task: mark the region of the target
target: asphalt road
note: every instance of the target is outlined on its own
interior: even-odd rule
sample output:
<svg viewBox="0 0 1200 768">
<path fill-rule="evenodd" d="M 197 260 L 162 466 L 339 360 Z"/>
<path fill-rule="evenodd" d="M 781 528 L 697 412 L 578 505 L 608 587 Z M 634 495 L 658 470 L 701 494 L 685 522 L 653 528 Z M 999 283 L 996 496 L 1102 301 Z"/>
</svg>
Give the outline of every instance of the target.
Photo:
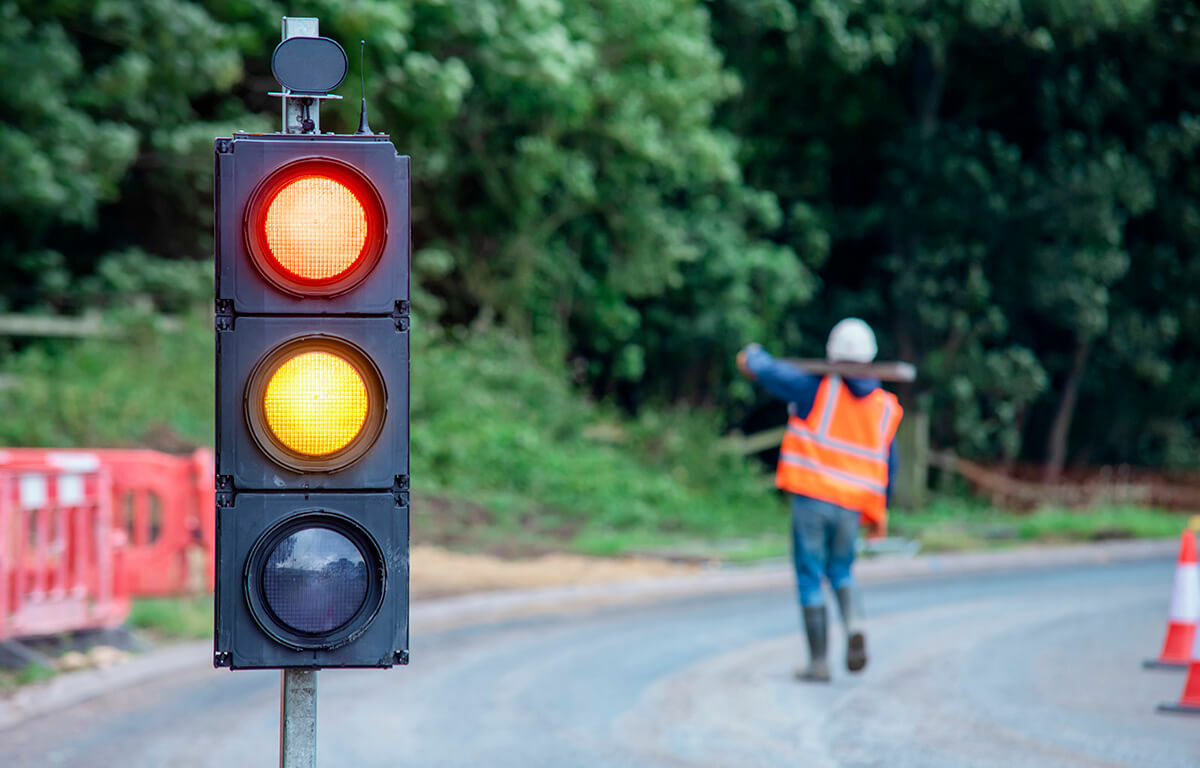
<svg viewBox="0 0 1200 768">
<path fill-rule="evenodd" d="M 324 768 L 347 766 L 469 766 L 474 767 L 675 766 L 931 766 L 1164 767 L 1200 765 L 1200 717 L 1156 714 L 1156 703 L 1178 699 L 1184 679 L 1180 673 L 1141 670 L 1140 660 L 1157 649 L 1163 626 L 1173 564 L 1154 562 L 879 585 L 866 590 L 871 664 L 863 675 L 851 677 L 841 669 L 830 686 L 800 685 L 790 672 L 804 657 L 791 593 L 776 592 L 716 597 L 415 635 L 411 666 L 390 671 L 326 671 L 319 678 L 319 764 Z M 201 664 L 175 677 L 142 684 L 0 732 L 0 764 L 8 768 L 59 766 L 175 768 L 277 765 L 279 673 L 216 671 Z"/>
</svg>

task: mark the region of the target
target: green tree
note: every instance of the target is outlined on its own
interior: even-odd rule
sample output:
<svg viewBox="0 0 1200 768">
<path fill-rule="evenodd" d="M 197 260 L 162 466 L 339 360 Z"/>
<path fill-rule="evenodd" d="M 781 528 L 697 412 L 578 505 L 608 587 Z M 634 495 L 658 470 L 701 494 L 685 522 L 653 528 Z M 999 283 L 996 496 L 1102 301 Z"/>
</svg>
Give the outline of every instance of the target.
<svg viewBox="0 0 1200 768">
<path fill-rule="evenodd" d="M 201 5 L 181 0 L 148 0 L 144 2 L 31 2 L 0 2 L 0 67 L 13 85 L 0 118 L 0 166 L 6 170 L 0 198 L 0 215 L 7 232 L 0 246 L 0 260 L 7 276 L 1 301 L 13 308 L 78 309 L 82 301 L 76 280 L 92 274 L 107 257 L 136 250 L 165 259 L 206 258 L 211 252 L 211 137 L 234 127 L 262 127 L 230 92 L 243 76 L 235 26 L 216 22 Z"/>
<path fill-rule="evenodd" d="M 1183 298 L 1152 298 L 1153 270 L 1184 272 L 1173 260 L 1179 246 L 1165 242 L 1182 230 L 1159 220 L 1189 213 L 1195 190 L 1181 188 L 1182 173 L 1165 158 L 1192 153 L 1186 130 L 1199 105 L 1181 72 L 1194 71 L 1194 10 L 1189 4 L 1110 0 L 1071 4 L 1039 1 L 802 3 L 785 0 L 725 0 L 714 4 L 718 42 L 746 84 L 743 95 L 724 110 L 724 122 L 743 138 L 743 161 L 750 184 L 775 192 L 788 215 L 773 237 L 805 254 L 803 242 L 828 241 L 830 257 L 813 263 L 825 288 L 801 334 L 810 351 L 837 316 L 859 313 L 880 329 L 884 350 L 919 363 L 923 379 L 907 398 L 933 410 L 936 441 L 976 456 L 1042 458 L 1053 477 L 1070 455 L 1099 461 L 1150 458 L 1130 433 L 1157 423 L 1155 444 L 1185 446 L 1194 440 L 1194 399 L 1170 390 Z M 1130 405 L 1112 418 L 1113 401 Z"/>
<path fill-rule="evenodd" d="M 319 16 L 323 32 L 347 44 L 366 38 L 372 122 L 415 157 L 414 217 L 419 314 L 452 325 L 498 320 L 547 340 L 543 346 L 578 361 L 585 380 L 600 394 L 621 394 L 630 405 L 649 395 L 711 402 L 722 398 L 734 349 L 812 294 L 812 276 L 790 249 L 759 237 L 781 218 L 774 197 L 746 186 L 736 159 L 736 138 L 712 125 L 715 107 L 739 88 L 711 41 L 708 15 L 699 0 L 407 0 L 311 1 L 286 12 Z M 16 306 L 72 309 L 79 301 L 78 282 L 110 254 L 140 251 L 150 258 L 199 258 L 210 252 L 211 137 L 237 129 L 268 130 L 275 122 L 268 63 L 283 8 L 269 0 L 175 0 L 31 3 L 6 1 L 8 39 L 5 62 L 35 85 L 3 120 L 5 156 L 30 166 L 29 181 L 10 186 L 0 204 L 21 230 L 0 257 L 20 271 L 5 296 Z M 352 131 L 358 113 L 347 103 L 326 106 L 323 128 Z"/>
</svg>

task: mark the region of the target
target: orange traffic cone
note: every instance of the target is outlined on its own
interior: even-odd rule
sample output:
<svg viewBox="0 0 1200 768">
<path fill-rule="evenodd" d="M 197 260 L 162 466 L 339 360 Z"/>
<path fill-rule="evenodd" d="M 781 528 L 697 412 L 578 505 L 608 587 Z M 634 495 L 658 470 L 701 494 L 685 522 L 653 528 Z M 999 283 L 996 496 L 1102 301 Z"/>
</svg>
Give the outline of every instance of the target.
<svg viewBox="0 0 1200 768">
<path fill-rule="evenodd" d="M 1191 660 L 1188 666 L 1188 670 L 1183 692 L 1178 703 L 1173 704 L 1165 703 L 1159 705 L 1158 711 L 1200 714 L 1200 633 L 1196 633 L 1191 651 Z"/>
<path fill-rule="evenodd" d="M 1197 546 L 1195 534 L 1190 528 L 1183 532 L 1170 607 L 1166 635 L 1160 655 L 1157 659 L 1144 661 L 1144 667 L 1185 668 L 1194 663 L 1193 642 L 1196 634 L 1197 622 L 1200 617 L 1200 571 L 1197 564 Z"/>
</svg>

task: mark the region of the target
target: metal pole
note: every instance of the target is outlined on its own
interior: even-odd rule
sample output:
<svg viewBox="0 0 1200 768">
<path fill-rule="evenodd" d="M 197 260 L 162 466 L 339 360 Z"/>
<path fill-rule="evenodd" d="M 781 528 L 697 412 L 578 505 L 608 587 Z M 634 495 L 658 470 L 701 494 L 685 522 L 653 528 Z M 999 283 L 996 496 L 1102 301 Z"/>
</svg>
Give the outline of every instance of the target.
<svg viewBox="0 0 1200 768">
<path fill-rule="evenodd" d="M 316 768 L 316 710 L 317 670 L 283 669 L 281 675 L 280 735 L 280 768 Z M 305 133 L 302 121 L 306 117 L 313 122 L 311 132 L 320 133 L 319 100 L 313 99 L 300 100 L 284 97 L 282 101 L 282 133 Z M 319 20 L 314 17 L 281 17 L 281 40 L 295 37 L 319 37 Z"/>
<path fill-rule="evenodd" d="M 312 133 L 320 133 L 319 109 L 320 99 L 294 99 L 285 96 L 282 100 L 282 133 L 303 133 L 302 118 L 307 117 L 313 121 Z M 282 41 L 294 37 L 319 37 L 319 20 L 314 17 L 282 17 Z"/>
<path fill-rule="evenodd" d="M 280 768 L 316 768 L 316 710 L 317 670 L 312 670 L 282 669 L 280 720 Z"/>
</svg>

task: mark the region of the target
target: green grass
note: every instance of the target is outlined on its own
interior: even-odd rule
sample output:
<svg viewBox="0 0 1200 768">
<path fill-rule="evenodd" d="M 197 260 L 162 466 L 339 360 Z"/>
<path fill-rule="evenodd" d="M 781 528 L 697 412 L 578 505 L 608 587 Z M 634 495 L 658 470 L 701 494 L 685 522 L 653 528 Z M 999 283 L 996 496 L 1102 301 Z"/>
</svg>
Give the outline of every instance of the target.
<svg viewBox="0 0 1200 768">
<path fill-rule="evenodd" d="M 457 334 L 417 323 L 412 339 L 411 477 L 414 491 L 463 501 L 487 509 L 489 531 L 471 531 L 487 538 L 563 542 L 582 536 L 675 534 L 713 540 L 767 532 L 781 517 L 781 506 L 764 481 L 764 468 L 720 449 L 721 423 L 704 411 L 646 411 L 632 421 L 608 405 L 589 401 L 571 382 L 565 364 L 542 362 L 529 343 L 499 330 Z M 0 444 L 44 446 L 143 446 L 179 451 L 211 442 L 214 356 L 211 317 L 207 310 L 179 316 L 181 328 L 160 330 L 148 318 L 132 314 L 120 320 L 118 336 L 33 344 L 0 361 L 0 374 L 10 375 L 17 384 L 0 392 Z"/>
<path fill-rule="evenodd" d="M 37 664 L 31 664 L 22 668 L 16 669 L 8 669 L 0 668 L 0 690 L 5 690 L 49 679 L 57 674 L 56 670 Z"/>
<path fill-rule="evenodd" d="M 412 421 L 412 475 L 414 487 L 426 493 L 467 500 L 488 510 L 490 526 L 514 536 L 552 536 L 582 551 L 600 554 L 626 551 L 664 537 L 714 541 L 764 534 L 786 520 L 782 504 L 766 486 L 762 467 L 720 449 L 720 426 L 710 414 L 695 411 L 643 412 L 636 421 L 621 417 L 614 409 L 582 398 L 561 370 L 540 365 L 529 346 L 498 331 L 457 338 L 420 328 L 421 341 L 413 352 Z"/>
<path fill-rule="evenodd" d="M 45 447 L 149 447 L 178 452 L 213 440 L 213 336 L 211 314 L 203 309 L 178 317 L 180 327 L 174 331 L 157 328 L 152 317 L 134 313 L 110 318 L 116 335 L 76 340 L 47 340 L 27 346 L 13 356 L 0 353 L 0 373 L 11 378 L 15 385 L 0 389 L 0 444 Z"/>
<path fill-rule="evenodd" d="M 960 499 L 939 499 L 920 512 L 896 511 L 892 513 L 889 526 L 891 534 L 920 540 L 923 551 L 955 551 L 1013 545 L 1023 543 L 1066 543 L 1121 538 L 1151 538 L 1177 536 L 1188 523 L 1188 516 L 1182 513 L 1132 507 L 1103 507 L 1085 510 L 1068 510 L 1048 507 L 1025 513 L 996 510 L 982 504 Z"/>
<path fill-rule="evenodd" d="M 707 539 L 678 534 L 647 534 L 616 532 L 583 534 L 570 542 L 571 549 L 582 554 L 604 557 L 634 555 L 698 561 L 719 561 L 735 563 L 746 563 L 788 556 L 790 551 L 789 522 L 782 510 L 776 530 L 760 532 L 748 537 Z"/>
<path fill-rule="evenodd" d="M 1087 510 L 1045 508 L 1026 513 L 998 510 L 969 499 L 938 499 L 923 511 L 893 510 L 890 515 L 889 535 L 918 540 L 922 553 L 982 550 L 1030 544 L 1075 543 L 1110 539 L 1165 538 L 1178 536 L 1190 519 L 1186 513 L 1131 507 L 1103 507 Z M 672 553 L 688 557 L 710 557 L 736 563 L 790 556 L 789 523 L 785 512 L 781 510 L 775 530 L 730 540 L 708 541 L 677 535 L 640 536 L 620 533 L 581 536 L 573 542 L 574 548 L 587 554 L 609 555 Z"/>
<path fill-rule="evenodd" d="M 199 639 L 212 636 L 213 627 L 213 599 L 211 595 L 190 597 L 172 598 L 143 598 L 134 600 L 127 626 L 147 631 L 156 636 L 175 639 Z"/>
<path fill-rule="evenodd" d="M 131 612 L 126 624 L 130 628 L 141 630 L 154 639 L 163 641 L 199 639 L 211 637 L 213 625 L 213 599 L 211 595 L 186 597 L 140 598 L 133 601 Z M 24 667 L 9 669 L 0 667 L 0 691 L 11 689 L 48 679 L 58 674 L 58 670 L 37 664 L 32 664 Z M 43 652 L 55 657 L 71 647 L 69 635 L 60 638 L 61 647 L 56 651 L 52 648 L 44 648 Z"/>
<path fill-rule="evenodd" d="M 415 540 L 512 555 L 562 549 L 597 555 L 674 551 L 698 557 L 750 560 L 787 553 L 788 516 L 785 502 L 771 489 L 767 468 L 721 449 L 722 426 L 713 414 L 701 410 L 644 408 L 635 419 L 582 395 L 555 354 L 538 356 L 530 344 L 501 330 L 453 332 L 416 323 L 412 339 L 411 454 Z M 0 362 L 0 373 L 12 375 L 18 384 L 0 392 L 0 442 L 21 445 L 143 445 L 184 450 L 210 441 L 212 433 L 212 335 L 210 314 L 206 310 L 180 315 L 182 326 L 164 331 L 136 313 L 124 317 L 118 337 L 33 344 Z M 892 533 L 919 539 L 927 552 L 969 549 L 1031 541 L 1074 541 L 1100 538 L 1174 535 L 1183 524 L 1181 516 L 1122 507 L 1080 512 L 1047 509 L 1028 514 L 998 512 L 971 502 L 943 498 L 920 512 L 894 512 Z M 211 607 L 201 604 L 170 605 L 139 601 L 132 623 L 178 637 L 203 637 L 211 631 Z"/>
</svg>

